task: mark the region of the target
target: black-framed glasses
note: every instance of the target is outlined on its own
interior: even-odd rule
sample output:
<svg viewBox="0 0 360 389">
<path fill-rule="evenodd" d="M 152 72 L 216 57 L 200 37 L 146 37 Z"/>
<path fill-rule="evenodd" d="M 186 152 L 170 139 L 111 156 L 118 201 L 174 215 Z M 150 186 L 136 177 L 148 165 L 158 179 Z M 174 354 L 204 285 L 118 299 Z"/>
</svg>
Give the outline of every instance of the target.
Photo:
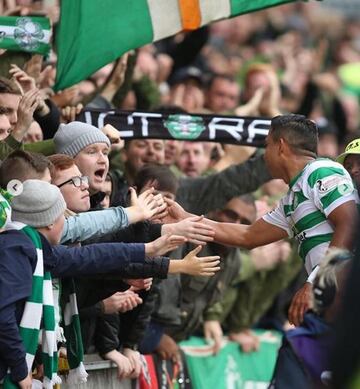
<svg viewBox="0 0 360 389">
<path fill-rule="evenodd" d="M 87 176 L 75 176 L 64 182 L 56 186 L 59 188 L 69 183 L 71 183 L 76 187 L 80 187 L 83 185 L 88 185 L 89 183 L 89 177 Z"/>
</svg>

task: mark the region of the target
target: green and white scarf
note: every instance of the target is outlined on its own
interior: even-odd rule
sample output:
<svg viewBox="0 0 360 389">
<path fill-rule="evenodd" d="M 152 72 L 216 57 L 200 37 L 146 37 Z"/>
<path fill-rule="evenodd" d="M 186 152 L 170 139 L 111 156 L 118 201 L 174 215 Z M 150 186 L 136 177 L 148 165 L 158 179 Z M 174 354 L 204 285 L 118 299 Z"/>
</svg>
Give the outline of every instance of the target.
<svg viewBox="0 0 360 389">
<path fill-rule="evenodd" d="M 42 358 L 44 366 L 44 374 L 43 387 L 47 389 L 52 389 L 54 384 L 61 383 L 61 379 L 57 374 L 58 361 L 55 328 L 55 319 L 54 304 L 52 288 L 51 274 L 44 271 L 42 244 L 39 234 L 35 229 L 19 222 L 9 222 L 6 227 L 7 230 L 19 230 L 28 236 L 36 248 L 37 256 L 37 261 L 35 270 L 32 277 L 32 291 L 30 296 L 25 305 L 19 329 L 26 352 L 26 360 L 29 373 L 31 372 L 34 359 L 38 347 L 40 331 L 41 332 L 42 354 Z M 17 388 L 7 375 L 4 381 L 4 388 L 7 389 Z"/>
<path fill-rule="evenodd" d="M 8 192 L 3 190 L 0 187 L 0 229 L 5 227 L 7 223 L 9 223 L 11 219 L 11 208 L 9 202 L 10 202 L 12 197 Z"/>
<path fill-rule="evenodd" d="M 49 18 L 44 17 L 14 16 L 0 16 L 0 48 L 9 50 L 36 53 L 43 55 L 47 55 L 51 48 L 51 27 Z"/>
<path fill-rule="evenodd" d="M 52 389 L 55 384 L 61 383 L 61 378 L 57 375 L 58 365 L 58 357 L 57 342 L 61 340 L 61 329 L 59 325 L 60 318 L 59 300 L 63 309 L 63 317 L 69 372 L 67 379 L 68 385 L 74 385 L 86 382 L 88 376 L 83 363 L 83 348 L 74 282 L 72 278 L 61 280 L 61 293 L 54 290 L 50 272 L 44 272 L 43 256 L 41 239 L 36 229 L 19 222 L 11 222 L 6 224 L 6 230 L 20 230 L 30 238 L 36 248 L 37 254 L 37 262 L 32 281 L 32 293 L 25 305 L 24 312 L 20 324 L 20 332 L 26 351 L 26 359 L 29 373 L 31 371 L 39 340 L 41 321 L 43 325 L 41 332 L 42 358 L 44 365 L 44 379 L 41 387 L 48 389 Z M 13 389 L 17 388 L 7 376 L 4 382 L 4 389 Z"/>
<path fill-rule="evenodd" d="M 61 282 L 60 304 L 62 308 L 63 316 L 64 334 L 65 334 L 67 354 L 67 359 L 69 366 L 69 373 L 66 381 L 68 385 L 73 385 L 86 382 L 88 376 L 83 363 L 83 346 L 81 332 L 80 321 L 78 311 L 75 289 L 75 284 L 73 278 L 64 278 Z"/>
</svg>

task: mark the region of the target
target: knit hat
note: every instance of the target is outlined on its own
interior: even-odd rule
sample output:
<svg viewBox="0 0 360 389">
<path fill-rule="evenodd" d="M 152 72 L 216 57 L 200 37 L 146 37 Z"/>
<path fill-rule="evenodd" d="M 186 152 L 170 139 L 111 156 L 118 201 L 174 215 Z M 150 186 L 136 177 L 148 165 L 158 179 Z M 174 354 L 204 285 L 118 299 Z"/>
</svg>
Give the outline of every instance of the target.
<svg viewBox="0 0 360 389">
<path fill-rule="evenodd" d="M 91 125 L 82 122 L 74 121 L 67 124 L 61 124 L 58 129 L 53 138 L 57 154 L 58 153 L 65 154 L 74 157 L 83 149 L 88 146 L 95 143 L 106 143 L 110 148 L 110 142 L 108 138 L 104 135 L 102 131 L 95 127 Z"/>
<path fill-rule="evenodd" d="M 55 186 L 44 181 L 36 180 L 27 180 L 23 182 L 23 190 L 21 194 L 17 196 L 14 196 L 11 204 L 12 208 L 12 221 L 18 221 L 33 227 L 45 227 L 54 223 L 64 212 L 66 208 L 66 203 L 59 189 Z"/>
</svg>

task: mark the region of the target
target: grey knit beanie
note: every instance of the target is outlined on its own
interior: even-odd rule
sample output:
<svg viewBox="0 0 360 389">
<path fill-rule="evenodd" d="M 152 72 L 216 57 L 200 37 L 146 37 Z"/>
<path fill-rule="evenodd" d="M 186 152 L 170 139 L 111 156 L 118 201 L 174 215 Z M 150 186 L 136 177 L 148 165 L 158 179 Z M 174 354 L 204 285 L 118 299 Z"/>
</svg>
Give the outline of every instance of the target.
<svg viewBox="0 0 360 389">
<path fill-rule="evenodd" d="M 74 121 L 67 124 L 61 124 L 58 129 L 53 138 L 57 154 L 58 153 L 65 154 L 74 157 L 83 149 L 88 146 L 95 143 L 106 143 L 110 148 L 110 142 L 106 135 L 102 131 L 95 127 L 91 125 L 82 122 Z"/>
<path fill-rule="evenodd" d="M 21 194 L 13 197 L 11 204 L 12 208 L 12 221 L 18 221 L 33 227 L 45 227 L 54 223 L 64 212 L 66 208 L 66 203 L 60 191 L 56 186 L 41 180 L 27 180 L 23 182 L 23 190 Z"/>
</svg>

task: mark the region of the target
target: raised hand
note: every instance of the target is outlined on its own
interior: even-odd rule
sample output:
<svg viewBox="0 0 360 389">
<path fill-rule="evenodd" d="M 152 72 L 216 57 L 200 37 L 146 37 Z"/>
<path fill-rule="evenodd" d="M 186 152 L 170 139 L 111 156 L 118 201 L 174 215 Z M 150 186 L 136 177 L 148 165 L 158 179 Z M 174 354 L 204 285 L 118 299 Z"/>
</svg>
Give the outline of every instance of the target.
<svg viewBox="0 0 360 389">
<path fill-rule="evenodd" d="M 33 120 L 33 116 L 34 112 L 38 105 L 40 100 L 40 94 L 37 88 L 29 91 L 25 93 L 20 101 L 17 113 L 18 119 L 16 124 L 12 132 L 12 136 L 18 141 L 21 142 L 26 134 Z"/>
<path fill-rule="evenodd" d="M 12 77 L 20 86 L 24 94 L 29 91 L 36 88 L 36 83 L 35 78 L 32 77 L 28 75 L 25 71 L 20 68 L 15 64 L 11 64 L 11 66 L 9 72 Z"/>
<path fill-rule="evenodd" d="M 158 214 L 162 214 L 166 211 L 167 205 L 164 201 L 161 195 L 153 196 L 154 188 L 151 188 L 145 191 L 138 196 L 137 195 L 135 189 L 130 187 L 131 207 L 127 208 L 127 211 L 130 223 L 134 223 L 140 221 L 151 219 L 153 217 Z"/>
<path fill-rule="evenodd" d="M 61 109 L 61 122 L 68 123 L 74 121 L 75 121 L 76 117 L 81 111 L 83 109 L 83 105 L 80 103 L 75 106 L 67 106 Z"/>
</svg>

